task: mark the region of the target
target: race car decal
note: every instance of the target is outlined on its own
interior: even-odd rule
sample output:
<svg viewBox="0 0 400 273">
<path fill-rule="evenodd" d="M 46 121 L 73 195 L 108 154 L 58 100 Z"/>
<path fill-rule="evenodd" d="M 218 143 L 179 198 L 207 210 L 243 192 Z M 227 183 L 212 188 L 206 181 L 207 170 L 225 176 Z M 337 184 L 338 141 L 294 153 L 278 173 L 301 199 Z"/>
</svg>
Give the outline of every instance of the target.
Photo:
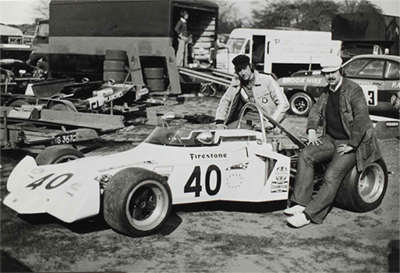
<svg viewBox="0 0 400 273">
<path fill-rule="evenodd" d="M 389 121 L 391 122 L 386 122 L 386 127 L 399 127 L 399 122 L 395 121 Z"/>
<path fill-rule="evenodd" d="M 191 160 L 200 159 L 227 159 L 227 153 L 190 153 L 190 156 Z"/>
<path fill-rule="evenodd" d="M 49 190 L 54 189 L 60 186 L 68 181 L 73 175 L 72 173 L 64 173 L 66 174 L 62 174 L 52 179 L 46 184 L 45 189 Z M 26 188 L 30 188 L 31 187 L 33 191 L 34 190 L 40 186 L 51 177 L 54 175 L 55 175 L 55 173 L 51 173 L 51 174 L 45 176 L 37 180 L 26 186 Z"/>
<path fill-rule="evenodd" d="M 289 187 L 289 185 L 288 181 L 272 181 L 271 184 L 271 193 L 276 193 L 287 192 Z"/>
<path fill-rule="evenodd" d="M 367 104 L 370 106 L 376 106 L 378 103 L 378 87 L 375 85 L 360 85 L 362 88 L 366 98 Z"/>
<path fill-rule="evenodd" d="M 232 173 L 225 179 L 227 187 L 231 189 L 235 189 L 240 188 L 243 182 L 243 179 L 241 175 L 237 173 Z"/>
<path fill-rule="evenodd" d="M 231 166 L 226 168 L 226 170 L 243 170 L 247 169 L 249 162 L 245 162 L 247 163 L 241 163 L 235 164 Z"/>
<path fill-rule="evenodd" d="M 279 166 L 279 168 L 278 166 L 275 173 L 276 177 L 276 180 L 280 181 L 284 181 L 287 180 L 287 168 L 283 166 Z"/>
<path fill-rule="evenodd" d="M 400 88 L 400 81 L 395 81 L 393 82 L 392 83 L 392 88 Z"/>
<path fill-rule="evenodd" d="M 282 79 L 282 84 L 306 84 L 312 86 L 316 85 L 314 86 L 326 85 L 326 81 L 322 78 L 312 77 L 286 77 Z"/>
<path fill-rule="evenodd" d="M 283 166 L 278 166 L 275 172 L 275 180 L 271 182 L 271 193 L 274 193 L 287 192 L 289 187 L 288 176 L 288 171 L 287 167 Z"/>
<path fill-rule="evenodd" d="M 217 195 L 219 191 L 221 186 L 221 172 L 219 168 L 215 165 L 210 165 L 207 169 L 205 177 L 205 185 L 207 194 L 211 196 Z M 195 167 L 191 175 L 186 183 L 184 187 L 184 193 L 190 193 L 194 192 L 195 193 L 195 197 L 200 197 L 200 194 L 202 190 L 201 181 L 201 170 L 200 166 L 195 166 Z M 216 181 L 211 181 L 211 176 L 212 172 L 216 174 Z M 215 187 L 213 190 L 211 187 L 211 182 L 214 182 Z"/>
</svg>

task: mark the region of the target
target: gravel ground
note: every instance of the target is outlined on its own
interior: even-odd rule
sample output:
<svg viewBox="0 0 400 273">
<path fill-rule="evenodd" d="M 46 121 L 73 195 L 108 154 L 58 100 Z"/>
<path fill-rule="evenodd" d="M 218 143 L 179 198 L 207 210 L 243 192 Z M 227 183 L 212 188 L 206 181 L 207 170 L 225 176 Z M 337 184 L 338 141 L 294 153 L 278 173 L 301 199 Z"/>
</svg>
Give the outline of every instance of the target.
<svg viewBox="0 0 400 273">
<path fill-rule="evenodd" d="M 388 190 L 380 208 L 367 213 L 354 213 L 334 207 L 322 225 L 310 225 L 301 229 L 293 229 L 287 226 L 282 212 L 287 202 L 254 204 L 223 202 L 204 204 L 175 206 L 167 224 L 158 234 L 140 238 L 132 238 L 116 233 L 107 226 L 102 218 L 98 217 L 72 224 L 65 224 L 48 215 L 20 216 L 1 204 L 1 272 L 8 272 L 398 272 L 399 264 L 399 138 L 381 140 L 384 157 L 390 172 Z M 86 155 L 104 154 L 129 149 L 138 144 L 153 130 L 154 126 L 140 125 L 128 131 L 105 135 L 95 142 L 97 148 Z M 184 104 L 153 107 L 159 113 L 173 112 L 179 116 L 199 114 L 214 116 L 219 97 L 188 97 Z M 26 152 L 2 153 L 1 160 L 1 200 L 7 193 L 5 186 L 10 172 Z M 305 124 L 305 118 L 291 117 L 284 122 L 296 134 L 302 134 Z M 175 119 L 170 126 L 189 129 L 206 128 L 212 126 L 189 123 L 184 119 Z"/>
</svg>

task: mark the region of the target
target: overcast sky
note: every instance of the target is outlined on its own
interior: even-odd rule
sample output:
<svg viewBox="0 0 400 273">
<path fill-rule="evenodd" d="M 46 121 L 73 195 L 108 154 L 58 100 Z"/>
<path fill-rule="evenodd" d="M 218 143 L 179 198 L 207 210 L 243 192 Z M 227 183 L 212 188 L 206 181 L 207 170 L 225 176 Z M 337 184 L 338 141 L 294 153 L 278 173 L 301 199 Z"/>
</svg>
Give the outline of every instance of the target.
<svg viewBox="0 0 400 273">
<path fill-rule="evenodd" d="M 0 23 L 9 24 L 16 24 L 33 23 L 36 16 L 38 15 L 32 14 L 35 0 L 0 0 Z M 400 0 L 368 0 L 381 8 L 385 14 L 390 15 L 400 16 Z M 246 2 L 246 0 L 239 0 L 242 2 Z M 233 1 L 240 2 L 237 0 L 231 0 Z"/>
</svg>

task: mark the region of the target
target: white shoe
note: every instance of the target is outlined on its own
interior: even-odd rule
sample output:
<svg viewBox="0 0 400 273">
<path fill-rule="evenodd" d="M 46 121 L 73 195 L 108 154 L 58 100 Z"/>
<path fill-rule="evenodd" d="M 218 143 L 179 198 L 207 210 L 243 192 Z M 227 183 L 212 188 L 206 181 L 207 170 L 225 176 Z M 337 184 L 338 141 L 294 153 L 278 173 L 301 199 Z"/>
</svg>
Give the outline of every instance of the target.
<svg viewBox="0 0 400 273">
<path fill-rule="evenodd" d="M 307 219 L 304 213 L 299 213 L 301 214 L 297 214 L 288 218 L 287 217 L 287 222 L 294 227 L 299 228 L 307 225 L 310 224 L 311 221 Z"/>
<path fill-rule="evenodd" d="M 284 210 L 284 214 L 289 215 L 295 215 L 303 212 L 305 208 L 304 206 L 299 205 L 295 205 L 295 206 L 288 208 L 287 208 Z"/>
</svg>

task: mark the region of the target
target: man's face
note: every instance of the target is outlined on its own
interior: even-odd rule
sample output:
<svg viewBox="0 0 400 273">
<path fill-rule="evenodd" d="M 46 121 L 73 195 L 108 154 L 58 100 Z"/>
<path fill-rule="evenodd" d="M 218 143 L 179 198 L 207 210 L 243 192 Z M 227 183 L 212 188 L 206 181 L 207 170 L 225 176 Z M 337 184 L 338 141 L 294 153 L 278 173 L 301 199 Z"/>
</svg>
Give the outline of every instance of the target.
<svg viewBox="0 0 400 273">
<path fill-rule="evenodd" d="M 246 81 L 250 80 L 252 72 L 249 65 L 242 65 L 235 67 L 235 70 L 237 74 L 238 74 L 241 79 Z"/>
<path fill-rule="evenodd" d="M 323 75 L 324 75 L 326 80 L 330 86 L 336 86 L 339 82 L 341 77 L 342 77 L 339 70 L 332 72 L 324 72 Z"/>
</svg>

